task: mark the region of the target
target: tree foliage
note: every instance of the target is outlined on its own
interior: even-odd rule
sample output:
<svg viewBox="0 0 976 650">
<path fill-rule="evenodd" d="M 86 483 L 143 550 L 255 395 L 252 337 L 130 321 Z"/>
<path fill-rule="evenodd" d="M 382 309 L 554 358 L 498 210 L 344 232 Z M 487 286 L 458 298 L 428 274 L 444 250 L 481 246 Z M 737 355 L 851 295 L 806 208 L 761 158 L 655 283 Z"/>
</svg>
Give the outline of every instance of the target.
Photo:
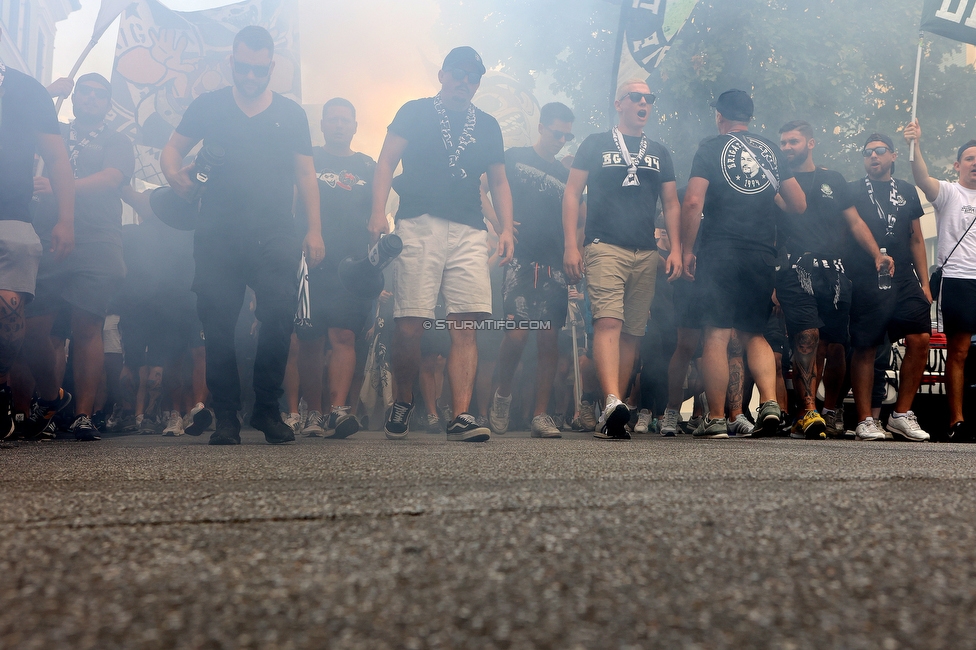
<svg viewBox="0 0 976 650">
<path fill-rule="evenodd" d="M 908 148 L 899 134 L 909 119 L 921 7 L 919 0 L 701 0 L 649 84 L 658 97 L 655 108 L 657 123 L 647 131 L 674 151 L 678 175 L 686 175 L 699 140 L 715 133 L 714 114 L 708 103 L 723 91 L 734 86 L 752 93 L 757 111 L 752 129 L 776 140 L 779 127 L 791 119 L 807 119 L 817 131 L 816 161 L 852 177 L 864 173 L 859 153 L 867 134 L 877 131 L 891 134 L 905 162 Z M 467 43 L 479 49 L 489 67 L 500 66 L 504 72 L 530 85 L 543 72 L 554 81 L 548 91 L 568 95 L 578 116 L 577 130 L 582 134 L 608 128 L 607 104 L 619 19 L 619 3 L 606 0 L 532 0 L 442 0 L 440 35 L 446 46 Z M 925 151 L 934 174 L 949 177 L 956 146 L 976 135 L 976 69 L 960 64 L 960 45 L 938 36 L 925 35 L 918 112 L 923 127 Z"/>
</svg>

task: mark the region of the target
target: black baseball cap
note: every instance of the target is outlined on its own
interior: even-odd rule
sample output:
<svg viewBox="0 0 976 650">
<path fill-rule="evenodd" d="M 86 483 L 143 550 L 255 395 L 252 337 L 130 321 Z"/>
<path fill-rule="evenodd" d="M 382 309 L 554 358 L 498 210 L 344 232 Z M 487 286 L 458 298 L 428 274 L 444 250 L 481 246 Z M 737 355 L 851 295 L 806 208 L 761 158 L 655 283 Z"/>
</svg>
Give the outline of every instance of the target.
<svg viewBox="0 0 976 650">
<path fill-rule="evenodd" d="M 102 86 L 107 90 L 111 92 L 112 88 L 110 81 L 100 74 L 92 72 L 91 73 L 87 73 L 78 78 L 76 85 L 85 82 L 93 82 Z"/>
<path fill-rule="evenodd" d="M 893 141 L 890 137 L 884 134 L 877 133 L 873 133 L 865 140 L 864 148 L 866 148 L 869 143 L 879 141 L 884 143 L 889 149 L 889 150 L 894 151 L 895 149 Z"/>
<path fill-rule="evenodd" d="M 481 58 L 475 50 L 468 46 L 461 46 L 451 50 L 445 58 L 442 66 L 442 70 L 459 69 L 484 75 L 486 70 Z"/>
<path fill-rule="evenodd" d="M 731 89 L 722 93 L 711 105 L 714 108 L 727 120 L 737 122 L 747 122 L 753 117 L 754 109 L 754 104 L 749 94 L 744 91 L 736 89 Z"/>
</svg>

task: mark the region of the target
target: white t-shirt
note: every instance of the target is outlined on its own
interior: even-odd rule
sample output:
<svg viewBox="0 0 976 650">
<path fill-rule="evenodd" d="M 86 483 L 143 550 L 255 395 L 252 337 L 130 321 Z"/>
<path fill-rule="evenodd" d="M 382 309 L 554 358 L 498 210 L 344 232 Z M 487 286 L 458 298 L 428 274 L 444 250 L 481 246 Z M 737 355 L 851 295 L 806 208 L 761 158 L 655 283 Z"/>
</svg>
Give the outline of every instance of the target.
<svg viewBox="0 0 976 650">
<path fill-rule="evenodd" d="M 943 271 L 944 277 L 968 279 L 976 279 L 976 225 L 966 232 L 976 217 L 976 190 L 966 189 L 956 182 L 939 181 L 940 190 L 934 204 L 938 236 L 937 265 L 942 265 L 952 251 Z M 960 242 L 957 248 L 952 252 L 958 241 Z"/>
</svg>

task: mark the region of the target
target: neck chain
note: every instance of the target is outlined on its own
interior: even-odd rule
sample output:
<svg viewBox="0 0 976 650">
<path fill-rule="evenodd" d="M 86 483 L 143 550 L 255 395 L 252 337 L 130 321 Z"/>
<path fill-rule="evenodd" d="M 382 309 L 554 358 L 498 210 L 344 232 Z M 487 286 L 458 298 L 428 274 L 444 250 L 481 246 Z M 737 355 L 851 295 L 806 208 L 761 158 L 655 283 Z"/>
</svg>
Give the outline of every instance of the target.
<svg viewBox="0 0 976 650">
<path fill-rule="evenodd" d="M 885 237 L 894 237 L 894 229 L 896 222 L 897 207 L 899 207 L 897 186 L 894 177 L 891 178 L 890 187 L 889 201 L 894 208 L 895 206 L 895 212 L 891 214 L 885 211 L 881 203 L 875 196 L 872 183 L 870 177 L 865 177 L 865 182 L 870 200 L 875 204 L 879 216 L 886 226 Z"/>
<path fill-rule="evenodd" d="M 623 187 L 638 186 L 640 185 L 637 175 L 638 168 L 638 164 L 643 161 L 647 147 L 647 139 L 642 131 L 641 136 L 639 151 L 635 159 L 631 154 L 625 143 L 624 138 L 618 127 L 615 126 L 612 131 L 613 138 L 624 163 L 628 166 L 627 174 L 622 184 Z"/>
<path fill-rule="evenodd" d="M 454 147 L 451 126 L 446 110 L 438 93 L 433 99 L 434 107 L 440 120 L 441 133 L 445 148 L 450 154 L 448 159 L 449 167 L 454 178 L 463 179 L 467 177 L 466 171 L 456 165 L 461 155 L 469 144 L 474 141 L 473 134 L 476 123 L 476 115 L 474 105 L 469 103 L 464 127 L 456 148 Z"/>
</svg>

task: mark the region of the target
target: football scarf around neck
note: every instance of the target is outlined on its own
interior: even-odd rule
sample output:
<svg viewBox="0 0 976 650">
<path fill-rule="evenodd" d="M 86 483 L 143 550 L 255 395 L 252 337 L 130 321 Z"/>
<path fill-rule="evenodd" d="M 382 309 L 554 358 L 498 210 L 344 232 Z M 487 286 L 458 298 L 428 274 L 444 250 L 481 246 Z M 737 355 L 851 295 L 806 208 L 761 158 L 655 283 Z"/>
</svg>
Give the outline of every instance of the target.
<svg viewBox="0 0 976 650">
<path fill-rule="evenodd" d="M 467 173 L 463 168 L 457 167 L 458 160 L 466 148 L 473 140 L 473 134 L 476 124 L 476 115 L 474 105 L 469 103 L 464 127 L 456 147 L 454 145 L 450 121 L 439 94 L 433 97 L 434 106 L 440 121 L 441 133 L 445 148 L 449 153 L 449 167 L 455 179 L 463 179 L 467 177 Z"/>
<path fill-rule="evenodd" d="M 81 150 L 86 147 L 104 131 L 106 125 L 104 121 L 96 128 L 92 130 L 83 138 L 79 139 L 76 127 L 76 122 L 72 121 L 69 126 L 69 140 L 68 144 L 69 152 L 69 161 L 77 179 L 77 163 Z"/>
<path fill-rule="evenodd" d="M 647 141 L 646 137 L 642 132 L 640 142 L 639 151 L 635 160 L 631 154 L 618 127 L 615 126 L 612 131 L 612 136 L 625 165 L 628 167 L 627 174 L 622 184 L 622 187 L 640 186 L 637 174 L 638 168 L 638 162 L 643 161 L 647 148 Z"/>
<path fill-rule="evenodd" d="M 896 213 L 889 214 L 883 208 L 881 203 L 875 196 L 872 183 L 869 177 L 865 177 L 865 182 L 870 200 L 874 203 L 880 218 L 886 225 L 886 231 L 885 235 L 888 237 L 893 237 L 896 220 Z M 889 200 L 892 206 L 898 208 L 897 199 L 898 195 L 897 186 L 893 176 L 890 182 L 890 191 Z"/>
</svg>

